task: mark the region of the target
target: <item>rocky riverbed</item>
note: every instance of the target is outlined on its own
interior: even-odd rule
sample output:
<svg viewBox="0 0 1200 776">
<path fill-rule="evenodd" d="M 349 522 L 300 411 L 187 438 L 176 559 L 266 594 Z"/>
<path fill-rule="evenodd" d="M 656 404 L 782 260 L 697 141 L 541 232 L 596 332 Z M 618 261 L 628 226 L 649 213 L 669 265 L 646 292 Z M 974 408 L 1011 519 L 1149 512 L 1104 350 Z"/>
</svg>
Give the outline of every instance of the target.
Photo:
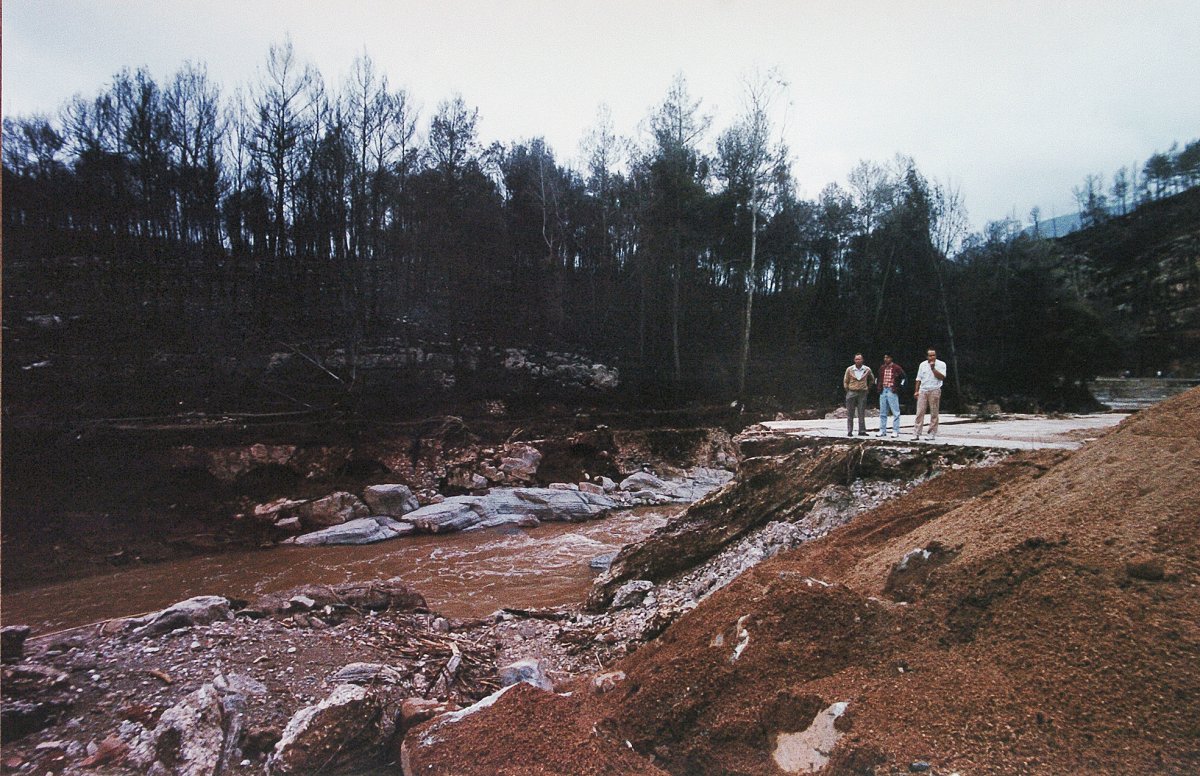
<svg viewBox="0 0 1200 776">
<path fill-rule="evenodd" d="M 585 515 L 561 510 L 568 499 L 590 501 L 589 518 L 615 507 L 686 502 L 720 483 L 738 464 L 739 454 L 729 431 L 721 427 L 609 428 L 590 416 L 524 420 L 503 415 L 465 419 L 456 417 L 348 429 L 338 425 L 236 425 L 182 429 L 146 423 L 38 434 L 26 429 L 5 437 L 5 518 L 3 584 L 8 591 L 109 571 L 187 557 L 267 547 L 359 518 L 400 518 L 417 508 L 432 507 L 438 515 L 411 527 L 377 519 L 337 530 L 361 540 L 470 527 L 496 520 L 529 523 L 562 514 L 576 520 Z M 516 489 L 540 491 L 531 498 L 496 505 L 494 493 Z M 613 493 L 625 479 L 639 474 L 654 475 L 634 488 Z M 670 417 L 620 417 L 626 424 L 668 422 Z M 586 495 L 544 494 L 547 488 L 576 491 Z"/>
</svg>

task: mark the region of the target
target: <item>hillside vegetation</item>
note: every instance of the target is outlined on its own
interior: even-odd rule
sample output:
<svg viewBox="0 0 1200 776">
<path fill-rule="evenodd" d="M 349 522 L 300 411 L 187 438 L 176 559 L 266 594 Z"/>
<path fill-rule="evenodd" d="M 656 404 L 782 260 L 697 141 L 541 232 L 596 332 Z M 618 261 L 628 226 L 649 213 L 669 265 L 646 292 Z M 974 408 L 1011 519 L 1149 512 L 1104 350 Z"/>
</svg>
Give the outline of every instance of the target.
<svg viewBox="0 0 1200 776">
<path fill-rule="evenodd" d="M 367 417 L 420 415 L 433 407 L 527 396 L 582 401 L 556 386 L 498 379 L 509 348 L 572 354 L 619 369 L 620 396 L 639 404 L 738 399 L 770 408 L 837 401 L 839 371 L 858 350 L 873 364 L 887 351 L 909 367 L 932 345 L 951 367 L 946 404 L 1009 397 L 1050 407 L 1085 405 L 1079 379 L 1112 366 L 1116 338 L 1140 339 L 1104 311 L 1124 304 L 1126 290 L 1078 274 L 1054 247 L 1003 223 L 971 236 L 962 197 L 902 155 L 883 163 L 865 161 L 811 199 L 800 195 L 787 150 L 767 143 L 772 123 L 766 108 L 731 117 L 717 130 L 681 75 L 647 115 L 643 138 L 620 138 L 604 115 L 586 140 L 583 163 L 574 168 L 540 138 L 490 143 L 479 135 L 479 112 L 457 95 L 422 116 L 409 92 L 392 87 L 366 54 L 355 60 L 345 83 L 327 83 L 289 44 L 271 47 L 260 75 L 243 96 L 224 95 L 201 63 L 189 63 L 163 82 L 144 69 L 123 70 L 95 95 L 73 97 L 56 116 L 6 117 L 3 137 L 4 378 L 9 417 L 88 418 L 192 412 L 288 412 L 335 409 Z M 1122 188 L 1121 203 L 1161 205 L 1200 181 L 1195 143 L 1147 168 L 1139 186 Z M 1194 212 L 1166 207 L 1148 232 L 1131 231 L 1128 258 L 1195 224 Z M 1143 332 L 1157 343 L 1133 368 L 1155 371 L 1180 348 L 1158 328 Z M 1171 295 L 1196 295 L 1192 275 L 1164 274 Z M 1143 220 L 1138 210 L 1105 228 Z"/>
</svg>

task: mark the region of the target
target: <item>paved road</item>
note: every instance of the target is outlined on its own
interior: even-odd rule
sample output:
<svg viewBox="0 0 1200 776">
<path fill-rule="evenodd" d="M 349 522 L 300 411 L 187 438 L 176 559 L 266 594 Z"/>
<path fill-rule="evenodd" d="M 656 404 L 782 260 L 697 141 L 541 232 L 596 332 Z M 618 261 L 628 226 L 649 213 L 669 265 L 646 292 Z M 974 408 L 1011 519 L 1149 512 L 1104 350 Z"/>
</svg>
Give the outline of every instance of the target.
<svg viewBox="0 0 1200 776">
<path fill-rule="evenodd" d="M 969 416 L 942 414 L 936 443 L 923 437 L 920 444 L 941 444 L 1022 449 L 1036 449 L 1049 448 L 1074 449 L 1097 437 L 1127 417 L 1127 412 L 1049 417 L 1038 415 L 1005 415 L 993 420 L 981 421 Z M 846 420 L 838 419 L 763 422 L 762 426 L 776 434 L 845 438 Z M 866 419 L 870 438 L 879 442 L 913 444 L 913 416 L 902 416 L 901 433 L 898 440 L 891 437 L 880 439 L 874 435 L 878 432 L 878 415 Z"/>
</svg>

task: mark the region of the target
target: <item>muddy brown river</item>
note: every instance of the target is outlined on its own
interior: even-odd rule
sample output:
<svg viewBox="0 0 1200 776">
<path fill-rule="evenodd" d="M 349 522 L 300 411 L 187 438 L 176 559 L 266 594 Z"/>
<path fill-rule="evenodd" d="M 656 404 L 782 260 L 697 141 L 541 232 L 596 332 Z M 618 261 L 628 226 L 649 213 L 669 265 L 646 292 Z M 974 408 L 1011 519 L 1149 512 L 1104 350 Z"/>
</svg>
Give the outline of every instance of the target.
<svg viewBox="0 0 1200 776">
<path fill-rule="evenodd" d="M 587 566 L 590 559 L 639 540 L 666 523 L 674 512 L 657 507 L 618 511 L 604 519 L 585 523 L 550 523 L 534 528 L 488 529 L 456 534 L 409 537 L 364 546 L 288 547 L 177 560 L 5 594 L 2 601 L 5 624 L 28 624 L 39 635 L 98 621 L 156 610 L 191 596 L 211 594 L 247 599 L 308 584 L 330 584 L 398 576 L 424 595 L 431 609 L 456 617 L 484 616 L 502 607 L 529 608 L 555 606 L 582 601 L 596 573 Z"/>
</svg>

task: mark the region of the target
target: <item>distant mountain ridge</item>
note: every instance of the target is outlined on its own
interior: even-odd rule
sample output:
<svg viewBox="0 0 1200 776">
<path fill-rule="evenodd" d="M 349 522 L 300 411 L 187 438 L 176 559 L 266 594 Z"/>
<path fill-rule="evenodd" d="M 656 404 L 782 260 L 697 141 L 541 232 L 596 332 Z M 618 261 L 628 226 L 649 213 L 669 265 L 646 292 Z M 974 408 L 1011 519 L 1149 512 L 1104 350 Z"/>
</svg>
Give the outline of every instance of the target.
<svg viewBox="0 0 1200 776">
<path fill-rule="evenodd" d="M 1049 239 L 1061 238 L 1083 229 L 1084 225 L 1081 212 L 1073 213 L 1039 221 L 1036 227 L 1031 225 L 1022 230 L 1022 234 L 1029 236 L 1038 236 Z M 1118 217 L 1134 212 L 1127 207 L 1123 213 L 1118 205 L 1105 208 L 1110 217 Z"/>
<path fill-rule="evenodd" d="M 1079 212 L 1040 221 L 1036 226 L 1032 225 L 1025 228 L 1022 233 L 1029 236 L 1038 236 L 1051 239 L 1065 236 L 1083 228 L 1082 216 Z"/>
</svg>

